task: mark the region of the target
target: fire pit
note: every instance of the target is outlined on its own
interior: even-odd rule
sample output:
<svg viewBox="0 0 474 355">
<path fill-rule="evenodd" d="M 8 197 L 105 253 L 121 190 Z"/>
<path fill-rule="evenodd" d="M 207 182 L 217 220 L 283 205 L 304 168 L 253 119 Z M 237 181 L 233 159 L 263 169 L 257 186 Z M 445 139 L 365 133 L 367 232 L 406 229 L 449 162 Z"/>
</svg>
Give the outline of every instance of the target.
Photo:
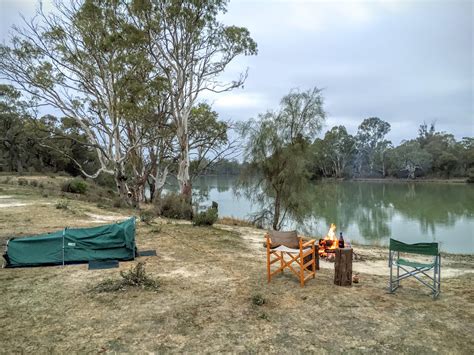
<svg viewBox="0 0 474 355">
<path fill-rule="evenodd" d="M 323 239 L 319 239 L 318 248 L 318 253 L 320 258 L 325 258 L 328 260 L 335 260 L 335 253 L 338 248 L 344 248 L 345 244 L 341 233 L 340 239 L 336 237 L 336 224 L 332 223 L 327 234 Z"/>
</svg>

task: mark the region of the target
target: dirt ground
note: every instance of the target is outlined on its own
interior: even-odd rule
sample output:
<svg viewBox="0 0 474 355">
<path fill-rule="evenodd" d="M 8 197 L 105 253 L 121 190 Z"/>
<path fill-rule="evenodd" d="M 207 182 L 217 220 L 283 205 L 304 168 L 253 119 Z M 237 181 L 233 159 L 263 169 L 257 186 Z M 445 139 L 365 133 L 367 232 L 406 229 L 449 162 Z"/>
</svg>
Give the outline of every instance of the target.
<svg viewBox="0 0 474 355">
<path fill-rule="evenodd" d="M 0 269 L 0 353 L 60 353 L 73 352 L 88 353 L 201 352 L 284 353 L 316 352 L 321 353 L 439 353 L 472 354 L 474 350 L 474 256 L 443 255 L 442 292 L 438 300 L 432 301 L 427 288 L 414 281 L 402 281 L 402 287 L 393 295 L 386 292 L 388 270 L 385 250 L 380 248 L 354 247 L 361 259 L 354 262 L 354 270 L 360 273 L 360 283 L 347 288 L 333 285 L 333 264 L 324 262 L 315 278 L 302 289 L 295 277 L 287 271 L 267 283 L 262 231 L 246 227 L 218 225 L 210 228 L 194 227 L 187 223 L 156 219 L 152 225 L 137 224 L 137 244 L 140 250 L 155 249 L 158 255 L 120 263 L 120 269 L 88 271 L 86 265 L 8 269 Z M 1 186 L 2 190 L 0 203 L 12 205 L 0 208 L 0 245 L 11 235 L 40 233 L 68 226 L 96 225 L 125 217 L 130 211 L 107 211 L 81 201 L 72 201 L 69 210 L 56 210 L 53 200 L 30 194 L 26 191 Z M 147 273 L 161 281 L 160 292 L 133 290 L 109 293 L 96 293 L 89 290 L 103 280 L 119 278 L 119 271 L 128 269 L 140 261 L 145 261 Z M 260 306 L 254 304 L 251 297 L 262 296 L 266 303 Z"/>
</svg>

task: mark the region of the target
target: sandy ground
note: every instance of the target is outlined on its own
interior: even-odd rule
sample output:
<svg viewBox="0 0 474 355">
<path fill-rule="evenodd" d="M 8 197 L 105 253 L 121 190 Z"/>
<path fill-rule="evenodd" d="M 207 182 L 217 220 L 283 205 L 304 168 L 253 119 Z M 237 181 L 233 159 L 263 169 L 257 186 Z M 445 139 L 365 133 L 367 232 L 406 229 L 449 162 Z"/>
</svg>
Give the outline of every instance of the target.
<svg viewBox="0 0 474 355">
<path fill-rule="evenodd" d="M 388 259 L 388 250 L 383 248 L 367 246 L 354 246 L 354 250 L 357 254 L 358 258 L 353 263 L 353 272 L 358 273 L 385 276 L 389 276 Z M 265 249 L 261 247 L 264 240 L 262 230 L 246 227 L 218 225 L 222 229 L 239 233 L 244 240 L 252 246 L 256 256 L 264 258 L 265 254 Z M 467 273 L 474 273 L 474 268 L 468 268 L 464 267 L 460 268 L 452 265 L 458 264 L 458 260 L 455 257 L 446 259 L 443 263 L 442 272 L 443 278 L 457 277 Z M 334 270 L 334 263 L 321 258 L 320 263 L 320 268 Z M 423 257 L 411 256 L 411 260 L 422 262 L 429 262 L 433 259 Z"/>
<path fill-rule="evenodd" d="M 0 353 L 287 353 L 309 353 L 334 354 L 345 353 L 472 354 L 474 350 L 474 272 L 474 256 L 443 255 L 442 292 L 438 300 L 432 300 L 428 290 L 413 280 L 407 280 L 395 294 L 387 293 L 387 249 L 354 246 L 361 259 L 354 262 L 354 269 L 360 273 L 360 283 L 347 288 L 333 285 L 333 263 L 321 262 L 321 271 L 301 289 L 297 278 L 287 271 L 267 283 L 262 231 L 251 228 L 219 225 L 207 228 L 194 227 L 187 223 L 157 219 L 151 225 L 137 224 L 137 244 L 140 250 L 155 249 L 158 256 L 141 257 L 134 261 L 120 263 L 119 269 L 88 270 L 87 265 L 9 269 L 0 269 Z M 83 202 L 72 201 L 69 210 L 58 210 L 46 199 L 35 197 L 31 205 L 0 209 L 0 243 L 10 236 L 36 234 L 71 226 L 93 226 L 128 216 L 131 211 L 108 211 Z M 145 262 L 147 273 L 161 283 L 159 292 L 136 290 L 108 293 L 95 293 L 90 290 L 101 281 L 120 278 L 119 271 L 126 271 L 140 261 Z M 266 301 L 260 307 L 251 301 L 257 295 Z"/>
</svg>

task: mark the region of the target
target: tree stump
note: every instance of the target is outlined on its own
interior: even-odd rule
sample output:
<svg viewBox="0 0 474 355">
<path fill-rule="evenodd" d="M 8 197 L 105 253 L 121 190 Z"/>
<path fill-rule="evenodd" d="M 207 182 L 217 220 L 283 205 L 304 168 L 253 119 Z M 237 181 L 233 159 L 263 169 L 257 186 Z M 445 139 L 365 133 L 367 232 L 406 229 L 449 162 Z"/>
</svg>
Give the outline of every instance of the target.
<svg viewBox="0 0 474 355">
<path fill-rule="evenodd" d="M 353 251 L 352 248 L 340 248 L 335 250 L 335 267 L 334 284 L 341 286 L 350 286 L 352 283 L 352 255 Z"/>
</svg>

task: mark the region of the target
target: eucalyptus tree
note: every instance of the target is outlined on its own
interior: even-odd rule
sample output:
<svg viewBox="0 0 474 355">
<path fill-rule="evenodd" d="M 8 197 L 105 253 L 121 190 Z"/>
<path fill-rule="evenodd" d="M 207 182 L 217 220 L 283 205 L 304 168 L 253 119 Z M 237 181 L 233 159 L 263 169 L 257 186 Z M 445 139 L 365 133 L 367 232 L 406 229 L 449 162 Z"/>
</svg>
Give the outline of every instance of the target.
<svg viewBox="0 0 474 355">
<path fill-rule="evenodd" d="M 133 0 L 129 7 L 133 25 L 145 34 L 148 50 L 156 70 L 166 78 L 165 90 L 169 93 L 169 111 L 174 121 L 179 149 L 177 178 L 183 195 L 190 200 L 192 188 L 190 174 L 189 120 L 191 112 L 201 94 L 205 91 L 219 93 L 241 87 L 246 79 L 247 71 L 239 75 L 234 81 L 223 81 L 218 78 L 238 55 L 253 55 L 257 53 L 257 46 L 246 27 L 226 26 L 218 20 L 219 15 L 226 12 L 227 0 L 196 0 L 192 1 L 172 0 Z"/>
<path fill-rule="evenodd" d="M 189 148 L 191 163 L 191 169 L 190 173 L 191 181 L 198 176 L 212 168 L 216 164 L 223 159 L 235 157 L 241 150 L 236 138 L 229 137 L 229 133 L 233 128 L 232 122 L 219 120 L 218 113 L 205 103 L 201 103 L 192 109 L 189 118 Z"/>
<path fill-rule="evenodd" d="M 0 85 L 0 169 L 4 171 L 21 172 L 25 170 L 40 172 L 50 171 L 55 172 L 64 171 L 77 176 L 79 172 L 71 159 L 78 161 L 87 168 L 92 168 L 98 163 L 92 150 L 83 147 L 82 143 L 86 141 L 84 135 L 73 121 L 67 118 L 58 118 L 52 115 L 46 115 L 34 120 L 30 117 L 27 108 L 27 104 L 23 99 L 20 92 L 10 85 Z"/>
<path fill-rule="evenodd" d="M 265 223 L 269 220 L 274 230 L 278 230 L 282 227 L 286 217 L 290 215 L 297 219 L 302 215 L 309 177 L 308 164 L 310 156 L 310 143 L 320 131 L 326 114 L 323 109 L 323 98 L 319 89 L 315 88 L 307 91 L 292 91 L 281 100 L 280 109 L 275 112 L 269 111 L 263 114 L 259 115 L 258 119 L 251 119 L 241 127 L 241 132 L 246 141 L 245 158 L 248 163 L 246 170 L 242 177 L 242 186 L 247 189 L 249 195 L 254 201 L 262 204 L 259 219 Z"/>
<path fill-rule="evenodd" d="M 331 170 L 333 176 L 339 178 L 343 176 L 347 168 L 352 161 L 353 156 L 356 150 L 354 137 L 347 133 L 346 127 L 342 126 L 336 126 L 325 133 L 324 139 L 317 139 L 313 145 L 316 160 L 316 163 L 325 174 L 325 175 L 329 175 L 327 170 Z"/>
<path fill-rule="evenodd" d="M 126 2 L 112 0 L 74 0 L 70 2 L 56 2 L 57 11 L 46 15 L 40 6 L 37 15 L 26 23 L 24 28 L 16 28 L 9 46 L 0 46 L 0 73 L 2 77 L 14 83 L 24 92 L 36 100 L 37 104 L 52 107 L 62 112 L 64 116 L 74 119 L 87 137 L 86 145 L 93 148 L 97 155 L 99 166 L 95 171 L 87 171 L 77 162 L 83 175 L 93 178 L 104 172 L 113 175 L 121 197 L 130 203 L 136 204 L 128 186 L 130 182 L 127 176 L 126 165 L 129 154 L 144 143 L 139 131 L 130 125 L 138 125 L 136 112 L 146 109 L 138 104 L 143 97 L 159 87 L 160 78 L 150 76 L 152 66 L 145 51 L 143 33 L 129 25 L 126 16 Z"/>
<path fill-rule="evenodd" d="M 421 148 L 421 144 L 417 140 L 404 141 L 403 143 L 389 152 L 389 159 L 395 167 L 398 172 L 406 172 L 408 178 L 415 179 L 417 170 L 427 171 L 431 166 L 432 162 L 432 158 L 430 154 Z"/>
<path fill-rule="evenodd" d="M 26 138 L 24 129 L 25 113 L 23 109 L 24 104 L 20 99 L 21 94 L 11 86 L 7 85 L 0 85 L 0 151 L 3 162 L 1 162 L 2 170 L 23 172 L 22 156 L 25 152 L 25 142 Z"/>
<path fill-rule="evenodd" d="M 358 128 L 358 131 L 356 137 L 358 154 L 356 163 L 359 175 L 363 173 L 364 164 L 368 169 L 367 173 L 372 174 L 379 171 L 385 177 L 385 160 L 387 151 L 391 148 L 391 142 L 385 139 L 391 128 L 389 123 L 384 121 L 377 117 L 369 117 L 371 118 L 364 119 Z M 380 169 L 377 169 L 377 161 L 381 165 Z"/>
</svg>

